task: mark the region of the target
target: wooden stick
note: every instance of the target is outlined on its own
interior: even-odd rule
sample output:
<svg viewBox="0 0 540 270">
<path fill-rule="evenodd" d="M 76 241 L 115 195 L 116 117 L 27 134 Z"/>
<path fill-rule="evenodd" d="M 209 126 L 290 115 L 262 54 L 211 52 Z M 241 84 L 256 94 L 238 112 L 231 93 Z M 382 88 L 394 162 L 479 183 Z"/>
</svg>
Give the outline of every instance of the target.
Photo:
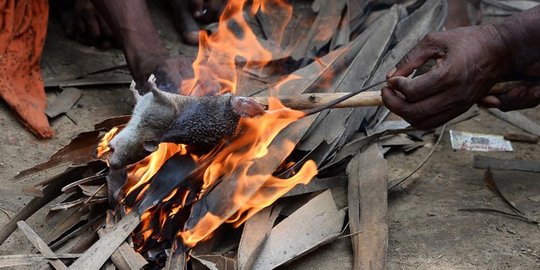
<svg viewBox="0 0 540 270">
<path fill-rule="evenodd" d="M 347 92 L 348 93 L 315 93 L 303 94 L 295 96 L 278 96 L 279 100 L 287 107 L 298 110 L 310 109 L 319 107 L 346 95 L 351 93 Z M 383 105 L 380 91 L 365 91 L 367 92 L 362 92 L 332 107 L 335 108 L 364 107 L 373 106 L 379 106 Z M 491 89 L 490 93 L 493 94 L 504 92 L 509 87 L 513 85 L 512 83 L 498 83 Z M 258 96 L 256 97 L 251 97 L 264 106 L 268 106 L 268 96 Z M 521 81 L 516 83 L 522 83 Z"/>
<path fill-rule="evenodd" d="M 350 93 L 311 93 L 309 94 L 303 94 L 296 96 L 278 96 L 279 100 L 287 107 L 298 110 L 309 109 L 319 107 Z M 335 108 L 359 107 L 374 106 L 378 106 L 383 105 L 380 91 L 366 91 L 368 92 L 363 92 L 344 101 L 333 107 Z M 264 106 L 268 106 L 268 97 L 253 97 L 257 102 Z"/>
<path fill-rule="evenodd" d="M 131 211 L 106 234 L 97 241 L 78 259 L 69 267 L 69 269 L 84 270 L 99 270 L 101 267 L 110 257 L 140 223 L 140 217 L 136 211 Z"/>
<path fill-rule="evenodd" d="M 17 225 L 22 232 L 26 237 L 34 246 L 37 249 L 45 256 L 49 256 L 53 257 L 56 256 L 54 252 L 48 246 L 32 229 L 30 226 L 23 221 L 18 221 Z M 55 269 L 60 270 L 64 270 L 68 268 L 63 262 L 58 259 L 50 259 L 49 262 Z"/>
</svg>

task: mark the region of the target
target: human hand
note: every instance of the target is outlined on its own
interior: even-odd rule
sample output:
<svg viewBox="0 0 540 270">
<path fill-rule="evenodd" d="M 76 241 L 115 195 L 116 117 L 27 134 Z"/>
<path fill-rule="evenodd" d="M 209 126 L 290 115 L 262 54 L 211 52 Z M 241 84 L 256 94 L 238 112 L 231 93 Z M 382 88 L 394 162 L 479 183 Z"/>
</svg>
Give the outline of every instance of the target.
<svg viewBox="0 0 540 270">
<path fill-rule="evenodd" d="M 75 0 L 63 7 L 61 17 L 62 25 L 67 36 L 74 39 L 83 44 L 92 46 L 96 46 L 100 48 L 105 49 L 112 47 L 115 43 L 113 33 L 103 18 L 95 8 L 90 0 Z"/>
<path fill-rule="evenodd" d="M 503 111 L 507 111 L 525 109 L 534 107 L 540 104 L 540 83 L 524 82 L 512 82 L 502 84 L 502 87 L 493 93 L 483 98 L 479 101 L 479 105 L 490 108 L 497 108 Z"/>
<path fill-rule="evenodd" d="M 506 75 L 511 70 L 511 65 L 505 56 L 508 52 L 507 48 L 496 30 L 490 25 L 461 28 L 448 31 L 429 34 L 414 47 L 397 65 L 387 76 L 387 82 L 388 86 L 382 89 L 382 96 L 384 104 L 392 111 L 402 117 L 416 128 L 427 129 L 436 127 L 467 111 L 470 107 L 487 94 L 498 79 Z M 426 73 L 411 79 L 407 77 L 430 59 L 436 59 L 436 65 Z"/>
</svg>

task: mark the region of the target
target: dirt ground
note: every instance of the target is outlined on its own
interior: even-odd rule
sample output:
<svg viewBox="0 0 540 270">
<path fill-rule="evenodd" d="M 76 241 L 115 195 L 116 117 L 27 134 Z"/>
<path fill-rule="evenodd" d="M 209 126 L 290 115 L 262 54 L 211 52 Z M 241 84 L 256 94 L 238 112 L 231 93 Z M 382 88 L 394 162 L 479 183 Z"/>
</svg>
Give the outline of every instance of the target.
<svg viewBox="0 0 540 270">
<path fill-rule="evenodd" d="M 500 198 L 488 189 L 482 181 L 484 171 L 472 168 L 472 159 L 476 152 L 452 150 L 447 131 L 441 143 L 425 166 L 410 179 L 389 194 L 389 224 L 388 269 L 540 269 L 540 226 L 498 215 L 457 211 L 466 208 L 491 208 L 510 211 Z M 91 130 L 94 124 L 110 116 L 130 113 L 130 94 L 126 86 L 108 86 L 104 87 L 83 87 L 83 97 L 68 114 L 51 121 L 58 135 L 51 140 L 39 141 L 17 122 L 4 102 L 0 102 L 0 182 L 0 224 L 6 222 L 8 218 L 32 198 L 21 193 L 22 188 L 37 182 L 39 178 L 29 178 L 15 182 L 10 180 L 17 172 L 47 160 L 49 156 L 80 132 Z M 50 28 L 43 65 L 46 79 L 50 81 L 55 78 L 73 78 L 97 69 L 120 64 L 124 61 L 120 50 L 100 51 L 93 48 L 81 46 L 64 38 L 60 28 L 53 23 Z M 540 220 L 540 203 L 530 198 L 540 193 L 540 175 L 531 173 L 494 171 L 494 178 L 503 183 L 520 209 L 536 220 Z M 285 268 L 289 269 L 351 269 L 351 248 L 349 239 L 343 238 L 323 247 Z M 455 130 L 495 134 L 522 131 L 494 117 L 481 109 L 479 116 L 448 128 Z M 396 150 L 387 155 L 390 163 L 390 180 L 406 174 L 418 164 L 431 149 L 424 147 L 407 156 Z M 515 152 L 484 154 L 492 157 L 511 158 L 540 161 L 540 144 L 512 143 Z M 179 45 L 179 40 L 170 22 L 161 17 L 162 35 L 166 38 L 168 48 L 176 53 L 194 55 L 197 48 Z M 16 231 L 0 248 L 0 255 L 25 253 L 32 250 L 30 243 Z M 46 230 L 43 211 L 29 219 L 29 224 L 38 232 Z M 540 108 L 524 111 L 527 116 L 540 124 Z M 336 202 L 345 202 L 345 190 L 334 190 Z M 57 95 L 53 89 L 47 93 L 51 100 Z M 120 72 L 114 76 L 126 76 Z"/>
</svg>

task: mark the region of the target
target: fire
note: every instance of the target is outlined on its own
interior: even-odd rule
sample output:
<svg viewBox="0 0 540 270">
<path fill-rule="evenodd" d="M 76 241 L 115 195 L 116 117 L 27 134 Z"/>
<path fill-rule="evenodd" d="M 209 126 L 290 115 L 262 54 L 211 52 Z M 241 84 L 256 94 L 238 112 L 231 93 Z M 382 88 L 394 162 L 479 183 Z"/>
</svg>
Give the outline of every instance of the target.
<svg viewBox="0 0 540 270">
<path fill-rule="evenodd" d="M 249 175 L 247 172 L 255 160 L 267 155 L 269 145 L 281 130 L 304 115 L 305 113 L 284 108 L 278 100 L 270 98 L 270 111 L 259 118 L 253 118 L 241 119 L 246 130 L 243 135 L 233 141 L 231 145 L 219 152 L 205 172 L 203 190 L 212 185 L 220 179 L 232 177 L 238 169 L 243 171 L 237 179 L 238 185 L 230 203 L 235 205 L 240 209 L 234 217 L 219 217 L 209 214 L 202 218 L 194 228 L 188 231 L 181 231 L 178 235 L 183 238 L 183 243 L 187 246 L 192 246 L 210 236 L 212 232 L 224 222 L 234 223 L 237 227 L 251 216 L 272 203 L 299 183 L 306 184 L 317 174 L 317 168 L 314 162 L 307 162 L 294 177 L 287 179 L 280 179 L 270 175 Z M 253 182 L 258 182 L 261 178 L 266 180 L 263 185 L 256 194 L 246 198 L 244 190 Z M 285 145 L 290 153 L 296 147 L 291 142 Z"/>
<path fill-rule="evenodd" d="M 164 163 L 171 157 L 176 154 L 184 155 L 188 153 L 185 145 L 181 144 L 167 143 L 160 143 L 157 151 L 154 152 L 142 160 L 135 164 L 129 169 L 128 178 L 123 190 L 127 195 L 143 185 L 148 183 L 150 179 L 154 176 Z M 137 201 L 144 195 L 144 192 L 140 192 Z M 148 186 L 144 187 L 148 189 Z"/>
<path fill-rule="evenodd" d="M 228 218 L 225 222 L 232 223 L 236 227 L 240 226 L 244 222 L 259 211 L 270 205 L 298 184 L 307 184 L 317 173 L 317 168 L 314 162 L 310 160 L 305 164 L 296 175 L 288 179 L 282 179 L 272 176 L 265 175 L 247 176 L 244 171 L 240 188 L 236 190 L 234 197 L 233 195 L 232 203 L 238 205 L 240 208 L 236 214 Z M 210 213 L 208 213 L 201 219 L 193 229 L 179 232 L 177 236 L 181 237 L 185 246 L 191 247 L 211 236 L 213 231 L 219 227 L 224 221 L 223 217 L 219 217 Z M 245 197 L 242 191 L 242 187 L 250 184 L 251 177 L 263 177 L 268 179 L 255 195 L 251 197 Z"/>
<path fill-rule="evenodd" d="M 200 86 L 212 85 L 212 81 L 220 82 L 221 88 L 219 93 L 236 92 L 237 88 L 236 60 L 240 58 L 245 61 L 245 68 L 255 69 L 261 69 L 272 60 L 272 53 L 267 49 L 263 47 L 245 19 L 244 14 L 246 0 L 229 0 L 219 20 L 218 30 L 210 36 L 204 31 L 200 31 L 199 44 L 199 52 L 193 66 L 195 76 L 193 80 L 183 82 L 181 93 L 185 95 L 206 95 L 213 89 L 204 89 Z M 259 10 L 271 17 L 276 5 L 284 13 L 280 19 L 276 20 L 274 41 L 279 44 L 285 29 L 292 15 L 292 6 L 282 0 L 255 0 L 250 10 L 253 17 Z"/>
<path fill-rule="evenodd" d="M 175 226 L 176 234 L 185 247 L 193 247 L 199 242 L 210 237 L 219 226 L 226 222 L 238 226 L 260 210 L 270 205 L 295 186 L 299 184 L 307 184 L 317 173 L 317 167 L 314 161 L 307 161 L 296 174 L 288 179 L 281 179 L 269 174 L 261 174 L 251 175 L 247 173 L 255 161 L 267 155 L 272 141 L 282 130 L 293 122 L 304 116 L 303 112 L 292 110 L 285 107 L 276 98 L 269 98 L 269 112 L 257 118 L 242 118 L 239 123 L 240 131 L 238 136 L 207 154 L 200 156 L 190 153 L 187 146 L 170 143 L 159 144 L 159 149 L 141 161 L 128 167 L 128 178 L 123 190 L 125 196 L 136 193 L 136 202 L 143 198 L 152 178 L 166 161 L 174 155 L 190 155 L 203 171 L 199 175 L 200 186 L 195 192 L 195 201 L 203 198 L 218 182 L 234 176 L 238 184 L 230 200 L 222 203 L 232 204 L 238 210 L 233 216 L 220 216 L 209 213 L 204 216 L 189 230 L 183 230 L 181 221 L 192 201 L 188 201 L 188 197 L 193 198 L 193 190 L 175 189 L 162 200 L 160 205 L 150 208 L 141 216 L 142 222 L 138 230 L 138 238 L 144 243 L 148 241 L 165 241 L 164 232 L 166 227 Z M 252 69 L 262 68 L 272 60 L 272 52 L 262 46 L 244 18 L 246 0 L 230 0 L 221 16 L 217 32 L 211 35 L 201 31 L 199 53 L 193 65 L 195 78 L 191 80 L 183 82 L 181 93 L 187 95 L 205 95 L 213 91 L 208 86 L 215 82 L 219 83 L 219 93 L 235 92 L 237 88 L 236 62 L 238 58 L 244 59 L 246 67 Z M 292 7 L 282 0 L 255 0 L 249 10 L 251 16 L 260 11 L 271 17 L 276 9 L 288 19 L 279 21 L 273 28 L 274 39 L 280 40 L 292 14 Z M 117 132 L 116 127 L 104 136 L 97 149 L 99 157 L 110 151 L 107 145 Z M 253 182 L 265 182 L 255 193 L 245 191 Z M 289 141 L 283 146 L 289 153 L 293 151 L 295 145 Z M 298 79 L 298 76 L 289 76 L 281 82 Z M 289 163 L 280 167 L 285 168 L 294 165 Z M 274 92 L 279 91 L 279 83 Z"/>
<path fill-rule="evenodd" d="M 110 148 L 108 144 L 112 139 L 120 130 L 118 127 L 114 127 L 108 132 L 107 132 L 101 140 L 97 147 L 96 152 L 96 156 L 99 158 L 103 157 L 106 154 L 110 152 Z"/>
</svg>

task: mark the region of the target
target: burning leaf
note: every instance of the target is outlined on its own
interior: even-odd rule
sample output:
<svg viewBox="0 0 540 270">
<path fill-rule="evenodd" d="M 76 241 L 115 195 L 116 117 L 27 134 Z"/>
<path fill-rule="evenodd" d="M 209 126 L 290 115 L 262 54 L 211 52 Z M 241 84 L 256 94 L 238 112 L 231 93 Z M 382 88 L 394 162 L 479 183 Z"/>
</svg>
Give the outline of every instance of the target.
<svg viewBox="0 0 540 270">
<path fill-rule="evenodd" d="M 279 132 L 290 123 L 292 119 L 281 113 L 277 114 L 267 114 L 262 117 L 269 117 L 268 127 L 260 125 L 266 122 L 259 118 L 250 123 L 254 130 L 248 135 L 233 142 L 229 151 L 223 150 L 219 153 L 221 157 L 214 159 L 215 166 L 210 166 L 205 176 L 205 185 L 210 185 L 218 179 L 223 178 L 211 191 L 194 204 L 192 214 L 186 223 L 185 231 L 180 233 L 185 244 L 189 246 L 204 239 L 222 223 L 234 216 L 232 222 L 237 222 L 246 218 L 238 219 L 244 211 L 251 215 L 270 204 L 301 181 L 309 181 L 316 173 L 316 169 L 313 163 L 308 163 L 291 179 L 285 180 L 272 177 L 272 174 L 276 169 L 292 151 L 295 143 L 290 141 L 291 137 Z M 245 147 L 249 150 L 245 153 L 236 151 Z M 265 195 L 267 190 L 275 190 L 275 192 Z M 223 164 L 217 163 L 220 159 L 228 162 Z"/>
</svg>

